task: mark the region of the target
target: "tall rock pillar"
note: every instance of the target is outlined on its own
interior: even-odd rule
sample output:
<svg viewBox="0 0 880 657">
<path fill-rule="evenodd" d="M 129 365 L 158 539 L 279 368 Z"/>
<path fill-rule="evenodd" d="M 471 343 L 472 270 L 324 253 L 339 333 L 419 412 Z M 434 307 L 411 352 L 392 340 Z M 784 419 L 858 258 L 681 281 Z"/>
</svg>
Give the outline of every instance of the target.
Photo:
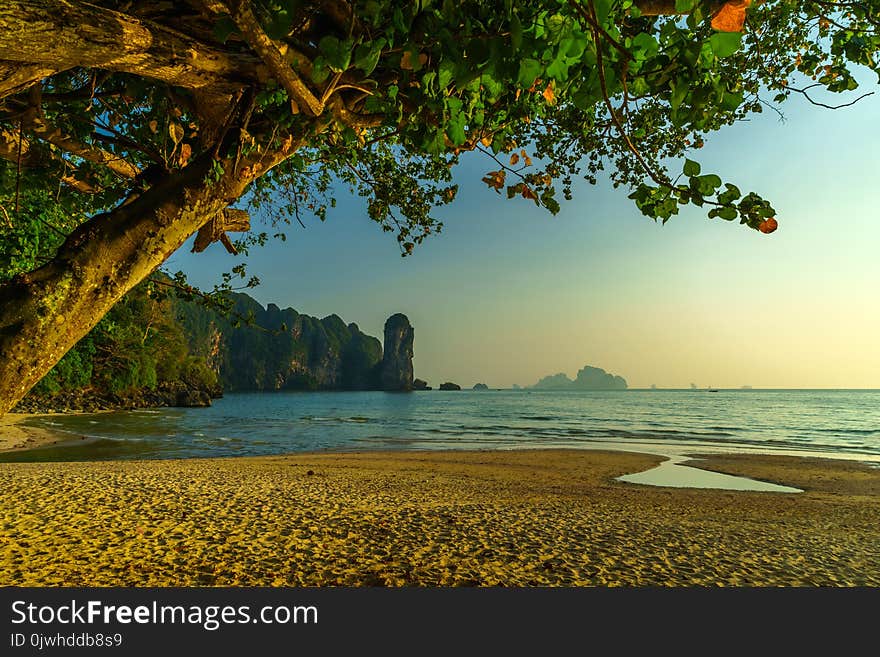
<svg viewBox="0 0 880 657">
<path fill-rule="evenodd" d="M 381 371 L 381 381 L 382 389 L 386 391 L 407 391 L 412 390 L 413 380 L 413 350 L 414 330 L 406 316 L 400 313 L 392 315 L 386 322 L 384 329 L 384 352 Z"/>
</svg>

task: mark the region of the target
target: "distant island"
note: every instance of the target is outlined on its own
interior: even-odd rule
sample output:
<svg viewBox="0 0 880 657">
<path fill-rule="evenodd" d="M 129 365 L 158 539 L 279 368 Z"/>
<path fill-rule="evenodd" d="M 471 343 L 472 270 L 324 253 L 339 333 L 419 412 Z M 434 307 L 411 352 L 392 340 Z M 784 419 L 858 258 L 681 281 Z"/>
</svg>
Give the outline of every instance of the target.
<svg viewBox="0 0 880 657">
<path fill-rule="evenodd" d="M 626 380 L 622 377 L 608 373 L 603 369 L 587 365 L 578 371 L 575 381 L 570 379 L 563 373 L 547 376 L 541 379 L 534 385 L 528 388 L 539 390 L 623 390 L 628 388 Z"/>
</svg>

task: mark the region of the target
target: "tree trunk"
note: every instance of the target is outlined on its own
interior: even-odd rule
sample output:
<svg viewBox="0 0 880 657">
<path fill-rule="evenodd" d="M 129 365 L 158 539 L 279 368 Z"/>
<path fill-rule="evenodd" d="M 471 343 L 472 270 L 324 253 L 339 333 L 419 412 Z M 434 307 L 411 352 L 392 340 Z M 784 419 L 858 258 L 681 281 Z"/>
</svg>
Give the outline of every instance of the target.
<svg viewBox="0 0 880 657">
<path fill-rule="evenodd" d="M 70 235 L 53 260 L 39 269 L 19 276 L 0 287 L 0 416 L 8 411 L 83 337 L 89 332 L 117 301 L 161 264 L 207 221 L 241 196 L 248 183 L 280 162 L 291 152 L 290 148 L 266 154 L 259 161 L 243 163 L 236 177 L 233 159 L 222 162 L 225 172 L 217 182 L 209 182 L 213 161 L 210 152 L 195 160 L 185 169 L 170 176 L 131 202 L 120 206 L 108 213 L 95 216 Z"/>
</svg>

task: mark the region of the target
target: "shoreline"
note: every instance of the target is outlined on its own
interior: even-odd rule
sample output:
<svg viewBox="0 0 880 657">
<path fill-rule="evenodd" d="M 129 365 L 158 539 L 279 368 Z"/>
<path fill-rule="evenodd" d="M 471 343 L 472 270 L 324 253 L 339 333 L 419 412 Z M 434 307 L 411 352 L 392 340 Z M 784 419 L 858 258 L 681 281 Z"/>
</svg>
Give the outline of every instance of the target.
<svg viewBox="0 0 880 657">
<path fill-rule="evenodd" d="M 110 462 L 10 463 L 0 464 L 0 585 L 47 586 L 880 586 L 880 556 L 876 549 L 880 519 L 880 470 L 857 463 L 795 457 L 709 456 L 701 466 L 782 482 L 805 490 L 800 494 L 655 487 L 616 481 L 617 476 L 658 465 L 663 457 L 645 454 L 558 449 L 550 450 L 297 453 L 283 456 Z"/>
<path fill-rule="evenodd" d="M 61 432 L 46 428 L 27 425 L 22 424 L 28 420 L 34 418 L 52 417 L 52 414 L 42 413 L 27 413 L 9 412 L 4 415 L 0 415 L 0 453 L 6 452 L 23 451 L 69 442 L 74 440 Z"/>
<path fill-rule="evenodd" d="M 773 472 L 761 471 L 765 478 L 751 477 L 736 470 L 742 462 L 756 462 L 776 458 L 824 462 L 844 467 L 848 463 L 880 469 L 880 457 L 867 454 L 816 452 L 755 449 L 745 445 L 726 447 L 695 445 L 597 442 L 589 445 L 551 447 L 537 446 L 493 449 L 479 448 L 458 449 L 445 447 L 437 449 L 368 450 L 330 449 L 320 451 L 308 450 L 267 455 L 201 456 L 148 459 L 129 458 L 105 460 L 89 459 L 82 461 L 45 461 L 49 463 L 91 462 L 149 462 L 153 461 L 226 460 L 302 456 L 328 454 L 361 454 L 452 453 L 578 451 L 636 454 L 660 459 L 653 466 L 637 471 L 622 473 L 617 481 L 648 487 L 760 492 L 769 491 L 795 493 L 803 490 L 772 479 Z M 86 448 L 94 439 L 51 428 L 23 425 L 26 421 L 36 418 L 51 418 L 58 415 L 99 415 L 128 409 L 109 409 L 94 411 L 69 411 L 62 413 L 30 413 L 10 412 L 0 418 L 0 454 L 65 447 Z M 708 480 L 725 478 L 733 485 L 703 483 L 698 473 L 711 475 Z M 692 472 L 690 477 L 679 475 L 680 482 L 670 471 Z M 744 486 L 749 480 L 760 485 L 755 487 Z"/>
</svg>

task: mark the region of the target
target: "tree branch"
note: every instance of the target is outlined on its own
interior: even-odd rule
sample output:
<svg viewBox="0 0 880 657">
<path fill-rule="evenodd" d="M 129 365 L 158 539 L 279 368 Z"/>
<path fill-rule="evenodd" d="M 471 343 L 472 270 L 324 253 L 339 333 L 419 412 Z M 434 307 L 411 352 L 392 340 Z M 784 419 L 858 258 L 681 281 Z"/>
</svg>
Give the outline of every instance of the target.
<svg viewBox="0 0 880 657">
<path fill-rule="evenodd" d="M 137 166 L 131 164 L 120 156 L 101 149 L 88 144 L 84 144 L 65 134 L 59 129 L 44 119 L 34 118 L 28 127 L 29 131 L 46 141 L 69 153 L 91 162 L 108 167 L 111 171 L 125 178 L 134 178 L 141 172 Z"/>
<path fill-rule="evenodd" d="M 797 88 L 786 85 L 782 85 L 785 89 L 802 94 L 811 104 L 833 110 L 851 106 L 863 99 L 874 94 L 876 92 L 868 92 L 863 94 L 854 100 L 850 102 L 837 105 L 830 105 L 813 100 L 807 92 L 811 88 L 822 85 L 816 83 L 804 88 Z"/>
<path fill-rule="evenodd" d="M 249 80 L 265 80 L 269 77 L 264 65 L 251 55 L 218 49 L 160 24 L 79 0 L 4 0 L 0 7 L 0 61 L 13 62 L 28 69 L 31 82 L 58 71 L 78 66 L 130 73 L 160 80 L 176 86 L 192 89 L 212 87 L 217 91 L 233 91 Z M 10 82 L 0 83 L 0 99 L 21 89 Z"/>
<path fill-rule="evenodd" d="M 634 4 L 643 16 L 679 15 L 683 12 L 676 11 L 675 0 L 637 0 Z M 727 0 L 709 0 L 703 4 L 709 9 L 709 13 L 714 13 L 724 5 Z"/>
<path fill-rule="evenodd" d="M 228 5 L 231 16 L 248 45 L 257 53 L 275 77 L 287 91 L 291 98 L 309 116 L 318 116 L 324 111 L 324 103 L 316 97 L 300 77 L 286 61 L 278 47 L 267 35 L 257 20 L 250 8 L 247 0 L 229 0 Z"/>
<path fill-rule="evenodd" d="M 58 72 L 57 68 L 42 64 L 35 64 L 25 65 L 20 62 L 0 61 L 0 99 L 20 92 L 37 82 Z"/>
</svg>

